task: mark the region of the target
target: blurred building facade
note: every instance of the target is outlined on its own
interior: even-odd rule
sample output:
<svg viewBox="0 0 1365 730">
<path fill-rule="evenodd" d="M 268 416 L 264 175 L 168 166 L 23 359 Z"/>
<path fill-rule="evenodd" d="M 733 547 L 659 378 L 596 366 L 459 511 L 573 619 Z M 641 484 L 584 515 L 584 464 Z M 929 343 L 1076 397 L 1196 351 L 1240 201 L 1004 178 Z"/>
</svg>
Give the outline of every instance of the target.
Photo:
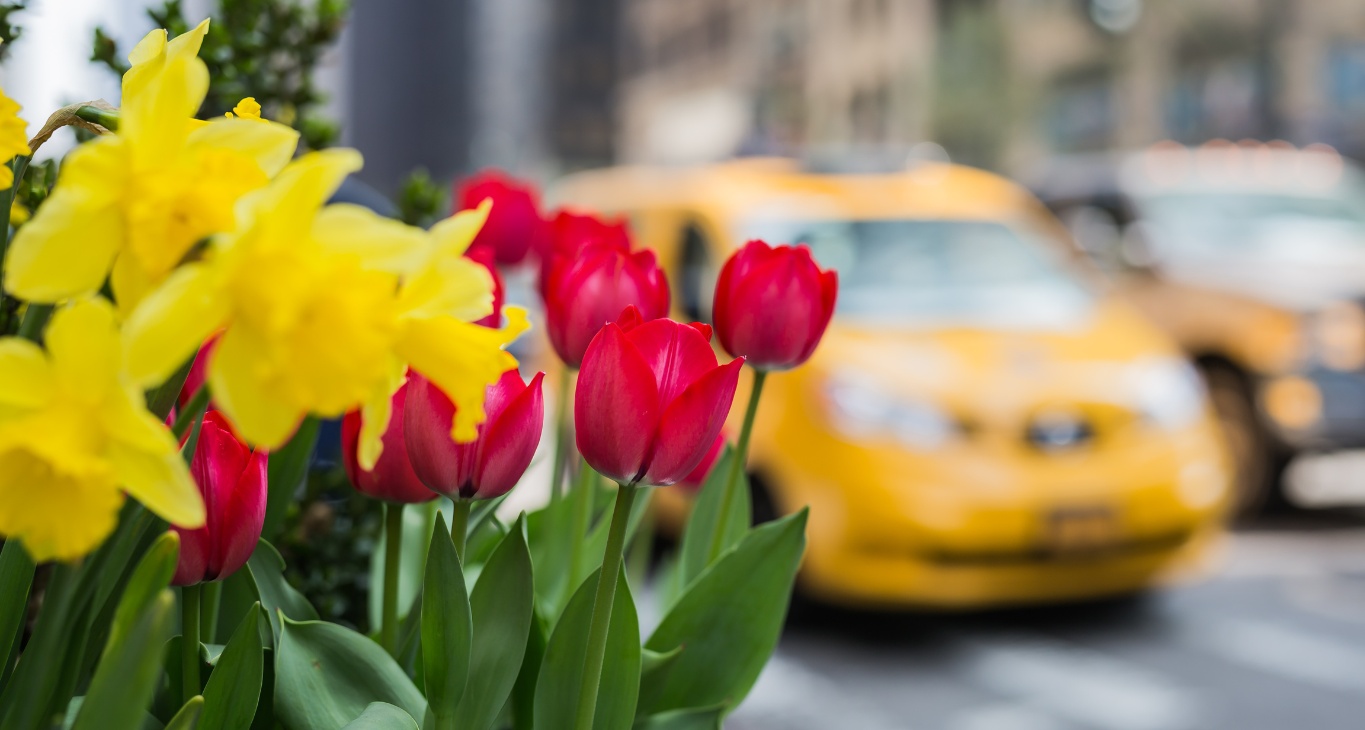
<svg viewBox="0 0 1365 730">
<path fill-rule="evenodd" d="M 616 111 L 619 158 L 625 161 L 694 161 L 747 153 L 798 153 L 815 149 L 879 145 L 892 148 L 926 140 L 941 142 L 956 159 L 1015 172 L 1053 153 L 1139 146 L 1168 137 L 1192 144 L 1216 138 L 1283 138 L 1295 143 L 1326 142 L 1355 157 L 1365 156 L 1365 5 L 1357 0 L 769 0 L 622 0 L 620 82 Z"/>
</svg>

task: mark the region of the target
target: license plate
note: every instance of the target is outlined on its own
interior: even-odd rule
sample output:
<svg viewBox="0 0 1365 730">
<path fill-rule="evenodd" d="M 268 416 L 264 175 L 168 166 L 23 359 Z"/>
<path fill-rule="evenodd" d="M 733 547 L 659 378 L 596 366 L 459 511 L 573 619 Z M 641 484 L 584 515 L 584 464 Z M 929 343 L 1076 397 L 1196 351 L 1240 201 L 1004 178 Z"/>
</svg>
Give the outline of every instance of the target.
<svg viewBox="0 0 1365 730">
<path fill-rule="evenodd" d="M 1078 506 L 1058 508 L 1051 511 L 1045 517 L 1044 541 L 1046 548 L 1051 552 L 1070 555 L 1091 553 L 1101 551 L 1114 545 L 1118 538 L 1117 520 L 1113 510 L 1102 506 Z"/>
</svg>

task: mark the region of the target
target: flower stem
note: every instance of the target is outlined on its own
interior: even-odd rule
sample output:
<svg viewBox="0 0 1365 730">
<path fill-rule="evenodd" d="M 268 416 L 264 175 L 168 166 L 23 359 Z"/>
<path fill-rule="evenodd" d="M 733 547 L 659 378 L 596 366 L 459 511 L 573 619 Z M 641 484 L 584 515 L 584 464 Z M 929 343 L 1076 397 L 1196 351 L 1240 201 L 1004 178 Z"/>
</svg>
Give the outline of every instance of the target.
<svg viewBox="0 0 1365 730">
<path fill-rule="evenodd" d="M 625 534 L 633 503 L 639 488 L 630 484 L 620 484 L 609 529 L 607 543 L 597 584 L 587 644 L 587 651 L 577 707 L 576 730 L 592 730 L 611 617 L 622 559 Z"/>
<path fill-rule="evenodd" d="M 472 504 L 472 500 L 460 499 L 452 499 L 453 509 L 450 528 L 452 540 L 456 554 L 463 566 L 465 560 L 464 555 L 467 541 L 468 523 Z"/>
<path fill-rule="evenodd" d="M 751 434 L 767 372 L 755 369 L 752 388 L 736 449 L 731 460 L 729 477 L 724 482 L 725 491 L 722 497 L 716 528 L 712 538 L 707 564 L 714 563 L 719 556 L 724 546 L 724 538 L 727 519 L 746 464 Z"/>
<path fill-rule="evenodd" d="M 381 623 L 381 644 L 394 658 L 398 657 L 398 626 L 397 613 L 399 574 L 401 555 L 403 519 L 403 504 L 385 503 L 385 563 Z"/>
<path fill-rule="evenodd" d="M 569 495 L 570 502 L 569 529 L 569 561 L 568 570 L 569 580 L 565 590 L 564 603 L 575 592 L 582 581 L 582 551 L 587 539 L 592 513 L 594 498 L 597 487 L 596 472 L 580 457 L 580 468 L 572 490 Z"/>
<path fill-rule="evenodd" d="M 204 585 L 200 611 L 201 617 L 200 621 L 202 638 L 208 643 L 216 643 L 217 626 L 221 600 L 222 586 L 222 581 L 214 581 Z"/>
<path fill-rule="evenodd" d="M 570 451 L 569 447 L 570 431 L 569 410 L 571 399 L 573 370 L 566 366 L 560 372 L 557 394 L 556 416 L 557 422 L 551 489 L 551 501 L 556 502 L 561 498 L 564 478 Z"/>
<path fill-rule="evenodd" d="M 206 410 L 210 397 L 208 385 L 204 384 L 200 386 L 191 397 L 182 410 L 178 412 L 172 426 L 172 433 L 179 440 L 195 422 Z"/>
<path fill-rule="evenodd" d="M 101 109 L 90 105 L 83 105 L 76 110 L 76 116 L 86 121 L 101 125 L 111 131 L 117 131 L 120 125 L 120 114 L 118 110 Z"/>
<path fill-rule="evenodd" d="M 182 703 L 190 700 L 201 692 L 199 655 L 201 616 L 201 584 L 195 584 L 181 587 L 182 629 L 181 653 L 182 657 Z"/>
<path fill-rule="evenodd" d="M 27 306 L 17 334 L 21 337 L 37 343 L 40 339 L 43 330 L 54 308 L 52 304 L 42 304 L 30 302 Z"/>
</svg>

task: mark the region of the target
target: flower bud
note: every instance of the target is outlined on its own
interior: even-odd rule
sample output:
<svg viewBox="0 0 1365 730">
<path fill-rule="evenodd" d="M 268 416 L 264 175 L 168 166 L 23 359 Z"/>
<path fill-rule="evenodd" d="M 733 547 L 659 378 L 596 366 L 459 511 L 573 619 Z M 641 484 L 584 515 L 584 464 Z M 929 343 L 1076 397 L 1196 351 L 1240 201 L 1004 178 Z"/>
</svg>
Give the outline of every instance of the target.
<svg viewBox="0 0 1365 730">
<path fill-rule="evenodd" d="M 487 220 L 475 239 L 473 246 L 486 247 L 494 253 L 496 262 L 505 265 L 516 264 L 525 258 L 535 238 L 540 221 L 535 188 L 530 184 L 513 178 L 490 168 L 460 182 L 456 195 L 459 210 L 476 208 L 484 199 L 491 199 L 493 204 Z"/>
<path fill-rule="evenodd" d="M 254 551 L 263 527 L 267 493 L 267 454 L 263 451 L 254 451 L 236 437 L 222 414 L 215 410 L 205 414 L 190 467 L 191 473 L 203 496 L 206 512 L 205 526 L 195 529 L 172 527 L 180 536 L 179 559 L 171 584 L 181 586 L 225 579 L 243 566 Z"/>
<path fill-rule="evenodd" d="M 633 306 L 595 335 L 584 356 L 575 395 L 576 444 L 587 463 L 600 473 L 619 482 L 660 486 L 676 483 L 693 471 L 716 441 L 732 403 L 743 357 L 720 366 L 709 343 L 711 331 L 705 324 L 683 324 L 667 319 L 644 320 Z"/>
<path fill-rule="evenodd" d="M 543 373 L 537 373 L 529 383 L 523 383 L 520 374 L 514 369 L 505 372 L 497 382 L 486 390 L 485 400 L 486 420 L 480 425 L 477 439 L 469 443 L 456 443 L 450 436 L 455 407 L 447 396 L 433 384 L 415 373 L 410 381 L 410 397 L 405 415 L 406 448 L 416 475 L 428 489 L 454 499 L 489 499 L 501 496 L 513 488 L 529 465 L 541 438 L 544 415 L 542 388 Z"/>
<path fill-rule="evenodd" d="M 668 283 L 651 250 L 630 253 L 605 244 L 590 244 L 572 258 L 563 258 L 552 269 L 545 289 L 546 325 L 549 338 L 558 355 L 569 367 L 578 367 L 590 342 L 603 325 L 616 319 L 626 307 L 634 307 L 642 318 L 653 319 L 667 315 L 670 301 Z"/>
<path fill-rule="evenodd" d="M 755 239 L 734 253 L 722 268 L 715 291 L 714 323 L 718 339 L 728 353 L 746 357 L 749 365 L 760 370 L 783 370 L 801 365 L 813 354 L 832 316 L 837 295 L 837 273 L 819 269 L 805 246 L 770 246 Z"/>
<path fill-rule="evenodd" d="M 404 435 L 405 409 L 412 382 L 419 376 L 410 372 L 407 381 L 392 395 L 390 419 L 381 440 L 384 447 L 372 471 L 361 469 L 358 462 L 358 450 L 363 417 L 360 411 L 349 412 L 342 420 L 342 453 L 345 470 L 354 488 L 365 495 L 391 503 L 410 504 L 426 502 L 438 496 L 425 487 L 414 472 L 409 460 Z"/>
</svg>

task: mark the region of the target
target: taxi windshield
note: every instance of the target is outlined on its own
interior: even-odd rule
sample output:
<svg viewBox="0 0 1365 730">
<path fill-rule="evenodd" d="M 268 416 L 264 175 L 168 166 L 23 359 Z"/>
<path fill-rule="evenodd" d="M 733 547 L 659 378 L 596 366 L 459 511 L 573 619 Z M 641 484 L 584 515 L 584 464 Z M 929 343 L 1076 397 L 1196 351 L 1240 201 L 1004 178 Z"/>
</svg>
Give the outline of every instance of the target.
<svg viewBox="0 0 1365 730">
<path fill-rule="evenodd" d="M 926 220 L 769 220 L 755 222 L 745 230 L 751 238 L 808 245 L 819 264 L 839 271 L 840 292 L 835 316 L 889 323 L 926 323 L 1011 328 L 1060 327 L 1089 312 L 1092 296 L 1053 251 L 1032 236 L 995 222 Z"/>
</svg>

